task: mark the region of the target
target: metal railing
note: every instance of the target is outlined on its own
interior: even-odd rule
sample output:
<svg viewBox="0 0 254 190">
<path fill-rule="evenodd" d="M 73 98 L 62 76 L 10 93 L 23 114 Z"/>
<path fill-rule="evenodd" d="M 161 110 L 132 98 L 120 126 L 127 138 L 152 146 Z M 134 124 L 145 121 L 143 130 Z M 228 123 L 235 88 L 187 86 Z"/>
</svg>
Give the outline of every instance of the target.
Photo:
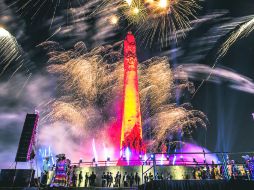
<svg viewBox="0 0 254 190">
<path fill-rule="evenodd" d="M 246 161 L 243 157 L 247 155 L 251 158 L 254 163 L 254 152 L 208 152 L 202 151 L 204 152 L 181 152 L 159 153 L 154 153 L 149 156 L 143 163 L 142 168 L 142 182 L 143 182 L 145 174 L 153 170 L 154 175 L 157 174 L 157 167 L 164 166 L 184 166 L 188 167 L 197 168 L 201 167 L 211 169 L 216 166 L 219 166 L 221 170 L 220 173 L 222 179 L 228 180 L 232 178 L 235 172 L 240 172 L 238 171 L 231 171 L 235 169 L 231 167 L 244 169 L 247 179 L 252 179 L 249 172 L 250 168 L 246 168 Z M 144 165 L 151 165 L 152 162 L 152 166 L 145 171 L 144 170 Z M 153 179 L 156 179 L 155 175 Z"/>
</svg>

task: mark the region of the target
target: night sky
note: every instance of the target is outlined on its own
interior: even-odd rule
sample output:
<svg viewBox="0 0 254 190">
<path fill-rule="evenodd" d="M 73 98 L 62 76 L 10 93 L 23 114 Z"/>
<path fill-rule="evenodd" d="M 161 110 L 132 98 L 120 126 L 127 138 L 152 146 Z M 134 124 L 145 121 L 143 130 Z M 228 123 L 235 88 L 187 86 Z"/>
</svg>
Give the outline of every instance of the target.
<svg viewBox="0 0 254 190">
<path fill-rule="evenodd" d="M 30 7 L 26 9 L 21 13 L 19 9 L 26 0 L 20 0 L 16 5 L 11 5 L 15 0 L 0 0 L 0 25 L 10 32 L 16 39 L 22 50 L 20 54 L 21 58 L 13 61 L 12 65 L 0 77 L 0 168 L 8 168 L 14 160 L 18 143 L 26 113 L 32 113 L 37 106 L 51 98 L 55 95 L 56 84 L 55 79 L 46 72 L 47 60 L 46 52 L 37 45 L 48 39 L 59 42 L 66 49 L 71 48 L 77 41 L 84 41 L 89 49 L 104 44 L 116 42 L 122 40 L 128 29 L 124 26 L 116 29 L 104 28 L 107 26 L 95 24 L 101 20 L 95 16 L 86 20 L 75 23 L 69 17 L 69 25 L 73 26 L 69 32 L 63 32 L 66 26 L 65 22 L 68 16 L 66 13 L 65 6 L 58 7 L 55 17 L 51 26 L 52 13 L 55 10 L 51 7 L 43 6 L 36 16 L 32 17 L 34 13 L 34 9 Z M 252 116 L 254 112 L 254 93 L 248 93 L 236 89 L 230 88 L 227 81 L 219 83 L 205 82 L 197 93 L 193 99 L 189 99 L 195 109 L 203 111 L 208 117 L 210 124 L 207 130 L 199 130 L 195 132 L 194 139 L 201 145 L 206 147 L 212 151 L 230 151 L 234 152 L 247 151 L 254 151 L 254 145 L 253 141 L 254 133 L 254 120 Z M 225 25 L 233 21 L 238 18 L 254 14 L 254 4 L 253 0 L 232 1 L 233 0 L 206 0 L 202 3 L 203 9 L 199 11 L 198 17 L 202 17 L 209 14 L 221 13 L 221 16 L 210 20 L 197 26 L 191 31 L 187 35 L 185 39 L 181 39 L 178 43 L 171 43 L 169 47 L 160 48 L 155 44 L 150 47 L 143 48 L 143 46 L 138 46 L 139 60 L 144 60 L 153 56 L 161 55 L 168 56 L 173 65 L 179 65 L 185 63 L 197 63 L 212 66 L 216 58 L 216 52 L 223 41 L 233 30 L 228 30 L 225 35 L 220 33 L 219 26 Z M 218 66 L 229 69 L 247 77 L 251 80 L 254 80 L 254 33 L 252 32 L 249 36 L 239 40 L 231 47 L 226 55 L 217 62 Z M 88 14 L 94 8 L 95 4 L 89 4 L 84 0 L 80 0 L 85 10 L 84 14 Z M 214 41 L 209 43 L 201 39 L 207 35 L 220 36 Z M 175 55 L 172 59 L 172 48 L 182 48 L 184 53 Z M 11 75 L 23 59 L 24 66 L 10 79 Z M 3 68 L 2 56 L 0 57 L 0 73 Z M 196 56 L 193 50 L 200 50 L 200 56 Z M 197 87 L 201 81 L 193 81 Z M 76 7 L 80 6 L 74 2 L 72 6 Z M 107 34 L 100 32 L 105 30 L 108 30 Z M 198 44 L 193 46 L 196 42 L 201 42 Z M 10 160 L 5 163 L 6 159 Z M 193 58 L 191 61 L 189 57 Z"/>
</svg>

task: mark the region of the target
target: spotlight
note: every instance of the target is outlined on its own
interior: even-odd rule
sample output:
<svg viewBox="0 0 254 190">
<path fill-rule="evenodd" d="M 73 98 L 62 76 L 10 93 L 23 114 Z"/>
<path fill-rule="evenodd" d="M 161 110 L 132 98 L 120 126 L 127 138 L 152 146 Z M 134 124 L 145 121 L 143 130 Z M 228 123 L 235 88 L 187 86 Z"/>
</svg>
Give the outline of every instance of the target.
<svg viewBox="0 0 254 190">
<path fill-rule="evenodd" d="M 142 159 L 142 155 L 140 153 L 139 158 L 141 161 Z"/>
<path fill-rule="evenodd" d="M 144 156 L 144 160 L 147 161 L 147 158 L 148 160 L 146 153 Z"/>
<path fill-rule="evenodd" d="M 154 161 L 154 157 L 155 157 L 153 153 L 151 156 L 152 161 L 153 159 Z"/>
<path fill-rule="evenodd" d="M 173 161 L 173 165 L 175 165 L 176 159 L 176 155 L 174 155 Z"/>
<path fill-rule="evenodd" d="M 183 155 L 180 156 L 181 161 L 183 161 Z"/>
<path fill-rule="evenodd" d="M 170 158 L 170 156 L 168 155 L 166 157 L 168 161 Z"/>
</svg>

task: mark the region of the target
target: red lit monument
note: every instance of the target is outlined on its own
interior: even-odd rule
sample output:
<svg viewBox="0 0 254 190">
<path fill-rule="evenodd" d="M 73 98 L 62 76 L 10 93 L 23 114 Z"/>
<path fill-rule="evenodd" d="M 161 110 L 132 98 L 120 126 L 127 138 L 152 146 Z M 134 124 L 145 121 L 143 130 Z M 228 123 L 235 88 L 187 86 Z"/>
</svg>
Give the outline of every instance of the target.
<svg viewBox="0 0 254 190">
<path fill-rule="evenodd" d="M 138 86 L 138 77 L 137 68 L 138 62 L 136 54 L 136 43 L 134 35 L 129 31 L 124 41 L 124 78 L 123 101 L 123 105 L 121 135 L 121 140 L 120 144 L 121 156 L 127 148 L 133 155 L 138 155 L 145 152 L 145 149 L 143 145 L 142 138 L 142 130 L 141 119 L 140 104 Z"/>
</svg>

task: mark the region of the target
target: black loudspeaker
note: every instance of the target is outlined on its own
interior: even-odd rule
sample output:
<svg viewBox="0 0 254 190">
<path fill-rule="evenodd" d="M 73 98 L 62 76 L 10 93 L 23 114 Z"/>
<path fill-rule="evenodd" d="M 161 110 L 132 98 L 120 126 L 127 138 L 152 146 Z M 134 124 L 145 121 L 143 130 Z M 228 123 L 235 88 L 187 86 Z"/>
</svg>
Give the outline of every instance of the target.
<svg viewBox="0 0 254 190">
<path fill-rule="evenodd" d="M 29 187 L 30 184 L 34 179 L 35 170 L 31 170 L 19 169 L 18 170 L 12 169 L 3 169 L 2 171 L 1 169 L 0 180 L 0 187 Z M 14 177 L 15 175 L 15 179 Z"/>
<path fill-rule="evenodd" d="M 33 151 L 32 150 L 32 145 L 34 142 L 35 138 L 36 130 L 38 119 L 38 114 L 27 114 L 26 117 L 23 128 L 16 156 L 15 161 L 18 162 L 25 162 L 29 160 L 30 160 L 30 156 Z"/>
</svg>

